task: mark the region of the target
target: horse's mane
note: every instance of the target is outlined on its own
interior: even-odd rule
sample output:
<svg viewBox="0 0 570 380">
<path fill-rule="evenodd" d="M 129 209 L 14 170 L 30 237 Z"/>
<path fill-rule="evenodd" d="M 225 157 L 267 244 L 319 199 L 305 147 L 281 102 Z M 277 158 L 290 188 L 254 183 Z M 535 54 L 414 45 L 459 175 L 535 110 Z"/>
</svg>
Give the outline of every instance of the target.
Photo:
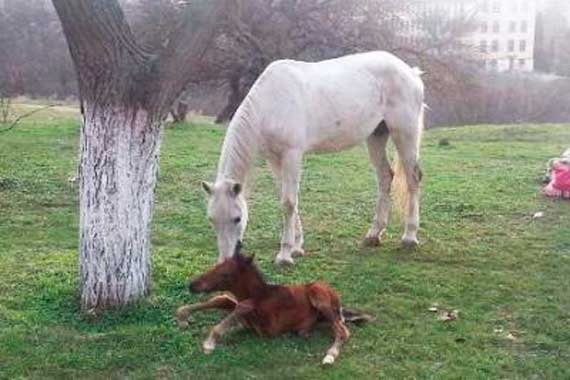
<svg viewBox="0 0 570 380">
<path fill-rule="evenodd" d="M 247 181 L 247 176 L 253 164 L 257 151 L 258 141 L 256 128 L 254 107 L 251 99 L 251 94 L 249 94 L 237 110 L 228 127 L 223 145 L 218 168 L 217 180 L 227 179 L 242 183 Z"/>
</svg>

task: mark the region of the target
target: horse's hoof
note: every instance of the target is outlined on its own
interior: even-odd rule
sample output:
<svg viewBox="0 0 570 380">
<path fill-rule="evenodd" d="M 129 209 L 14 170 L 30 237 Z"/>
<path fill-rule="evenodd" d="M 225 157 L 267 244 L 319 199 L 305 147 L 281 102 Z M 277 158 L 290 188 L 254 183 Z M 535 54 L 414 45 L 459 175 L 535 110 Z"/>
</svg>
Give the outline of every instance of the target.
<svg viewBox="0 0 570 380">
<path fill-rule="evenodd" d="M 380 238 L 378 237 L 365 237 L 363 241 L 363 245 L 367 247 L 376 247 L 380 246 Z"/>
<path fill-rule="evenodd" d="M 335 358 L 331 355 L 326 355 L 323 360 L 322 363 L 324 365 L 331 365 L 335 362 Z"/>
<path fill-rule="evenodd" d="M 291 253 L 293 257 L 301 257 L 306 255 L 306 253 L 303 248 L 299 247 L 295 248 L 294 248 Z"/>
<path fill-rule="evenodd" d="M 293 259 L 291 257 L 283 258 L 278 256 L 275 260 L 275 264 L 279 266 L 292 266 L 295 264 Z"/>
<path fill-rule="evenodd" d="M 414 249 L 418 247 L 419 243 L 417 239 L 415 238 L 406 238 L 402 239 L 402 244 L 403 248 L 408 249 Z"/>
</svg>

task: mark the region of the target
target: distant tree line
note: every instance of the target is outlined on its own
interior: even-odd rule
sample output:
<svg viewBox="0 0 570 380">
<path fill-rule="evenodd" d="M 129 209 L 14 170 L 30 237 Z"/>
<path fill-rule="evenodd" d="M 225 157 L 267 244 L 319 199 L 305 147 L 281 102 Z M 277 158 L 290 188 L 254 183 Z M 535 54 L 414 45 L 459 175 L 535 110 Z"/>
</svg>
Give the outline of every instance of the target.
<svg viewBox="0 0 570 380">
<path fill-rule="evenodd" d="M 433 13 L 415 15 L 414 0 L 235 0 L 238 5 L 212 42 L 204 63 L 173 110 L 174 119 L 183 119 L 189 110 L 198 110 L 216 116 L 219 123 L 229 120 L 258 76 L 271 61 L 284 58 L 314 61 L 367 50 L 385 50 L 393 52 L 411 64 L 420 66 L 425 73 L 430 125 L 443 125 L 510 121 L 570 121 L 564 107 L 554 110 L 540 94 L 542 87 L 554 88 L 561 100 L 565 99 L 565 79 L 549 80 L 516 75 L 495 76 L 481 70 L 473 58 L 473 53 L 460 40 L 474 25 L 471 15 L 455 18 Z M 8 53 L 0 55 L 0 90 L 13 96 L 50 97 L 64 98 L 77 96 L 75 74 L 56 14 L 49 0 L 6 0 L 0 12 L 0 51 Z M 175 0 L 121 0 L 122 5 L 136 38 L 150 50 L 155 50 L 168 43 L 172 27 L 181 21 L 187 2 Z M 554 24 L 540 17 L 537 26 L 537 69 L 566 75 L 570 74 L 570 45 L 562 42 L 570 33 L 550 38 L 554 34 L 543 23 Z M 404 28 L 408 19 L 401 18 L 403 14 L 414 17 L 421 27 L 422 39 L 413 38 Z M 532 85 L 532 91 L 522 85 Z M 514 88 L 522 92 L 513 94 Z"/>
<path fill-rule="evenodd" d="M 5 0 L 0 11 L 0 91 L 9 96 L 25 95 L 36 97 L 49 97 L 54 96 L 61 98 L 77 95 L 75 76 L 65 41 L 61 32 L 61 26 L 50 2 L 43 0 Z"/>
</svg>

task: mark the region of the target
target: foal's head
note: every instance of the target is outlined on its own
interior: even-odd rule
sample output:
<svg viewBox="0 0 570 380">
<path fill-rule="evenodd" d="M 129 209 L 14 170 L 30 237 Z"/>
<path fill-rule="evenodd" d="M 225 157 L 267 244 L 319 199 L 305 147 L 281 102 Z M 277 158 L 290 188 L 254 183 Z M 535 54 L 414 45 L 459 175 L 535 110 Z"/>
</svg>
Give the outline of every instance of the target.
<svg viewBox="0 0 570 380">
<path fill-rule="evenodd" d="M 225 180 L 221 180 L 213 184 L 202 182 L 202 186 L 208 197 L 208 216 L 213 225 L 216 232 L 219 255 L 218 262 L 222 262 L 223 260 L 232 256 L 239 241 L 242 240 L 247 225 L 248 217 L 247 205 L 243 193 L 242 185 L 233 181 Z"/>
<path fill-rule="evenodd" d="M 245 288 L 253 279 L 257 279 L 259 275 L 253 262 L 254 256 L 245 256 L 240 253 L 241 243 L 238 243 L 235 255 L 218 264 L 213 268 L 190 283 L 189 286 L 191 291 L 197 293 L 219 291 L 231 291 L 240 288 Z"/>
</svg>

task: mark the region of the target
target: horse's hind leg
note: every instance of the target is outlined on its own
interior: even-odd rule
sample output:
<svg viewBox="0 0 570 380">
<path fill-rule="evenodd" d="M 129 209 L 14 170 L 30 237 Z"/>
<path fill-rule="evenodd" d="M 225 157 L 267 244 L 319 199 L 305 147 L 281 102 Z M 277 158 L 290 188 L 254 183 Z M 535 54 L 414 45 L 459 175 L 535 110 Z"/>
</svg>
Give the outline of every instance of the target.
<svg viewBox="0 0 570 380">
<path fill-rule="evenodd" d="M 422 174 L 419 164 L 419 152 L 423 122 L 423 113 L 420 106 L 419 113 L 413 106 L 406 106 L 399 109 L 395 112 L 391 119 L 387 119 L 387 123 L 390 133 L 398 152 L 403 173 L 400 174 L 405 177 L 406 187 L 406 203 L 403 205 L 405 217 L 405 231 L 401 241 L 405 246 L 414 246 L 418 245 L 417 234 L 419 227 L 419 207 L 420 185 Z"/>
<path fill-rule="evenodd" d="M 376 246 L 380 244 L 380 240 L 387 226 L 391 204 L 391 188 L 393 177 L 393 173 L 386 152 L 386 147 L 389 136 L 389 133 L 383 121 L 378 127 L 373 134 L 368 137 L 367 142 L 368 151 L 370 160 L 375 169 L 378 183 L 378 197 L 375 215 L 373 222 L 365 237 L 365 244 L 369 246 Z"/>
<path fill-rule="evenodd" d="M 238 302 L 234 297 L 227 294 L 224 294 L 213 297 L 205 302 L 194 304 L 181 306 L 176 312 L 176 321 L 179 328 L 188 328 L 188 320 L 192 312 L 199 310 L 214 309 L 231 311 L 234 310 Z"/>
<path fill-rule="evenodd" d="M 322 363 L 326 365 L 333 364 L 340 353 L 340 348 L 349 337 L 350 333 L 343 320 L 340 308 L 340 301 L 338 295 L 328 287 L 318 283 L 313 285 L 309 289 L 309 298 L 311 303 L 319 312 L 331 325 L 335 340 L 334 341 L 327 351 Z"/>
</svg>

